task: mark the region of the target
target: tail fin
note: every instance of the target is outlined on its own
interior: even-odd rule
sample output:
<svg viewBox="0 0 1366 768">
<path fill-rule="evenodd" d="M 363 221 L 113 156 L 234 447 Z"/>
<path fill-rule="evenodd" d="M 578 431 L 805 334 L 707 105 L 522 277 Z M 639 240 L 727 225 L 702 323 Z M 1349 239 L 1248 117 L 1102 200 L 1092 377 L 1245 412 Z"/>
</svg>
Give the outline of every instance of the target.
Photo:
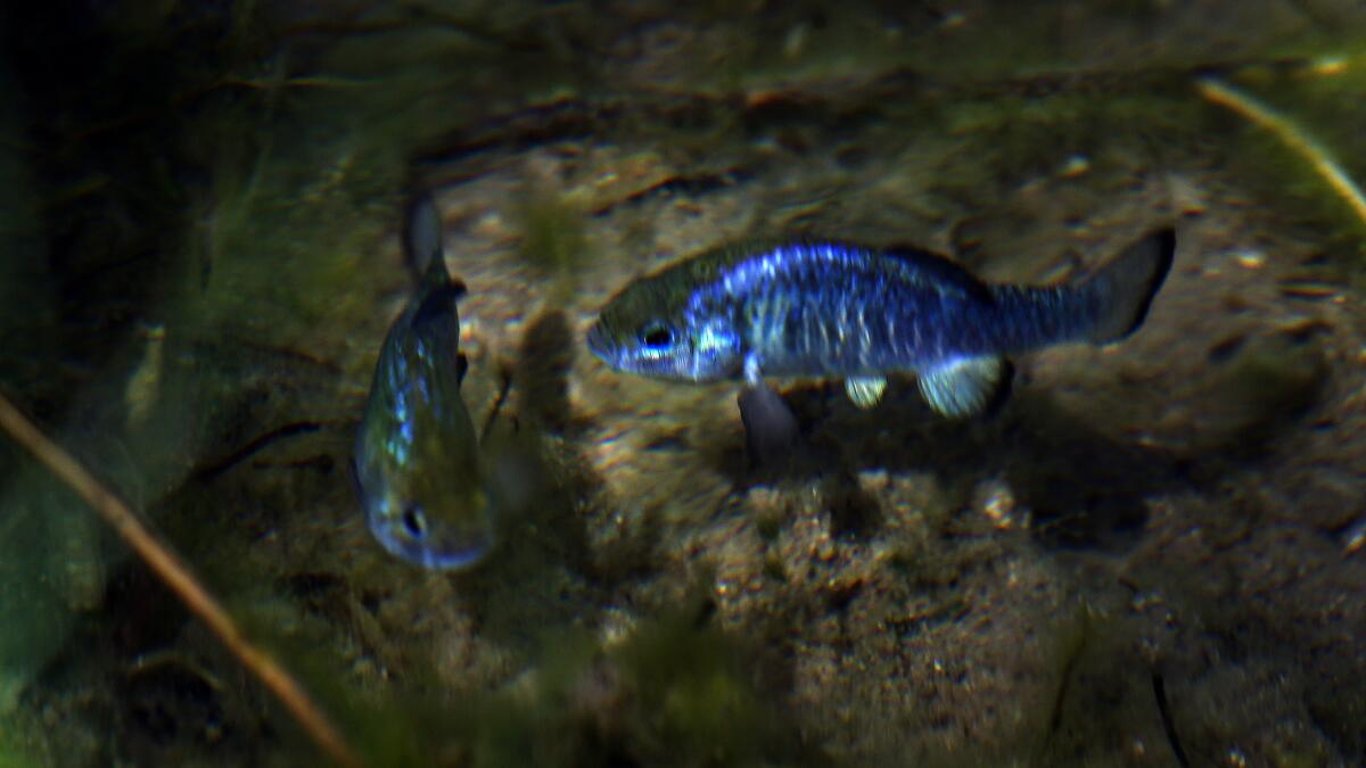
<svg viewBox="0 0 1366 768">
<path fill-rule="evenodd" d="M 405 211 L 403 241 L 406 254 L 413 271 L 420 278 L 428 274 L 431 263 L 442 258 L 442 221 L 441 216 L 430 194 L 425 191 L 416 194 L 409 200 Z"/>
<path fill-rule="evenodd" d="M 1163 283 L 1173 261 L 1176 242 L 1175 232 L 1171 229 L 1164 229 L 1152 233 L 1135 243 L 1079 286 L 1095 306 L 1102 307 L 1101 313 L 1089 336 L 1091 342 L 1101 344 L 1119 341 L 1132 333 L 1143 323 L 1153 298 Z"/>
<path fill-rule="evenodd" d="M 446 267 L 442 251 L 442 221 L 440 213 L 429 193 L 423 192 L 416 195 L 409 201 L 404 222 L 404 245 L 409 259 L 419 278 L 417 293 L 417 306 L 413 321 L 421 323 L 449 312 L 453 302 L 465 293 L 465 285 L 457 278 L 452 278 Z"/>
</svg>

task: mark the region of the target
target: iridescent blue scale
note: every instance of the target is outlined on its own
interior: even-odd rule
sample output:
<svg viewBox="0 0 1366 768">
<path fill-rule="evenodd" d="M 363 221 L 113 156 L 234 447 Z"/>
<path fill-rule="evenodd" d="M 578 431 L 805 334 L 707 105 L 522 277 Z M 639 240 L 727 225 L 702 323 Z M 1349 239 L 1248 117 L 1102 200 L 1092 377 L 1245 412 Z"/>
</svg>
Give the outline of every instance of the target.
<svg viewBox="0 0 1366 768">
<path fill-rule="evenodd" d="M 1165 229 L 1142 239 L 1087 280 L 1060 286 L 1030 287 L 985 284 L 954 262 L 922 250 L 883 251 L 841 242 L 800 242 L 754 247 L 727 247 L 684 260 L 629 285 L 611 300 L 588 335 L 589 349 L 617 370 L 691 382 L 743 377 L 753 385 L 766 376 L 844 377 L 851 396 L 863 407 L 875 404 L 888 373 L 916 373 L 929 404 L 944 415 L 963 416 L 981 409 L 1004 378 L 1006 356 L 1065 342 L 1107 343 L 1128 335 L 1141 323 L 1170 266 L 1175 248 L 1175 233 Z"/>
<path fill-rule="evenodd" d="M 447 273 L 440 251 L 439 217 L 433 208 L 417 211 L 413 235 L 428 249 L 424 279 L 402 314 L 390 326 L 377 364 L 366 410 L 357 438 L 353 465 L 370 531 L 387 551 L 416 564 L 437 570 L 472 567 L 485 557 L 494 544 L 494 504 L 485 487 L 475 429 L 459 391 L 464 367 L 458 351 L 459 324 L 455 303 L 465 288 Z"/>
</svg>

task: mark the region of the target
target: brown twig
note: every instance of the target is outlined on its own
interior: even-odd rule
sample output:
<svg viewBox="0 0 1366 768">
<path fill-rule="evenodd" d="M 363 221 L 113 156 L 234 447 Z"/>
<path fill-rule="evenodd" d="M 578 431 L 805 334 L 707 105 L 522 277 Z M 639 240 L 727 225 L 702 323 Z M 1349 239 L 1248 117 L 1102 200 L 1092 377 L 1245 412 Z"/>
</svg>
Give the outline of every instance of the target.
<svg viewBox="0 0 1366 768">
<path fill-rule="evenodd" d="M 1362 222 L 1366 224 L 1366 196 L 1342 167 L 1320 143 L 1293 122 L 1257 100 L 1222 81 L 1211 77 L 1206 77 L 1197 81 L 1196 87 L 1205 99 L 1228 109 L 1275 134 L 1281 141 L 1307 161 L 1317 174 L 1327 182 L 1337 194 L 1345 200 Z"/>
<path fill-rule="evenodd" d="M 0 427 L 74 491 L 106 521 L 143 561 L 259 680 L 270 689 L 319 747 L 338 764 L 350 768 L 362 768 L 362 761 L 294 677 L 267 654 L 248 640 L 223 608 L 190 572 L 180 558 L 145 525 L 136 514 L 71 456 L 45 435 L 4 396 L 0 394 Z"/>
</svg>

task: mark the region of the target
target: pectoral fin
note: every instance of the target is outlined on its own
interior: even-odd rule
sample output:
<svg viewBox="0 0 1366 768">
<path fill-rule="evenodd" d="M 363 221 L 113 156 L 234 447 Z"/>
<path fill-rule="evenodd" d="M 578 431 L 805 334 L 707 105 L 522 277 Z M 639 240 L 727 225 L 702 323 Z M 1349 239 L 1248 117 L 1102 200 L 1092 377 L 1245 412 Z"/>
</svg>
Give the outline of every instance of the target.
<svg viewBox="0 0 1366 768">
<path fill-rule="evenodd" d="M 745 381 L 748 386 L 757 388 L 763 386 L 763 378 L 761 361 L 756 353 L 751 352 L 745 356 L 743 366 L 743 376 Z"/>
<path fill-rule="evenodd" d="M 981 357 L 958 360 L 948 364 L 921 372 L 918 381 L 922 396 L 935 411 L 946 417 L 959 418 L 979 413 L 1001 394 L 1008 379 L 1009 365 L 1000 357 Z"/>
<path fill-rule="evenodd" d="M 869 409 L 877 405 L 880 401 L 887 385 L 887 380 L 882 377 L 852 377 L 845 380 L 846 391 L 851 401 L 860 409 Z"/>
<path fill-rule="evenodd" d="M 766 385 L 744 387 L 737 399 L 745 432 L 747 448 L 752 461 L 759 465 L 774 465 L 789 456 L 799 436 L 799 425 L 796 417 L 778 392 Z"/>
</svg>

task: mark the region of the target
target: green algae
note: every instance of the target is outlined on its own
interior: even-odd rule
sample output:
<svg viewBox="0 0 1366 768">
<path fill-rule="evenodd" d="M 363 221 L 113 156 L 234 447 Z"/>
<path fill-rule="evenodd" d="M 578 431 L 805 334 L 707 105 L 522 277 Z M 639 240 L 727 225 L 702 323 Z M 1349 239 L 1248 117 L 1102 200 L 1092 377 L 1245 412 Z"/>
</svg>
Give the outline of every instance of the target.
<svg viewBox="0 0 1366 768">
<path fill-rule="evenodd" d="M 550 766 L 598 765 L 622 758 L 649 765 L 706 765 L 821 764 L 801 755 L 800 742 L 775 705 L 761 694 L 741 646 L 717 631 L 699 626 L 695 615 L 672 614 L 643 624 L 624 640 L 604 647 L 582 630 L 545 636 L 532 669 L 498 692 L 467 691 L 452 699 L 415 682 L 401 683 L 387 692 L 364 693 L 337 681 L 349 675 L 331 630 L 323 623 L 276 602 L 292 619 L 274 615 L 259 603 L 242 615 L 275 652 L 285 658 L 351 735 L 371 766 L 407 765 L 436 756 L 439 764 L 499 767 L 525 765 Z M 295 627 L 286 638 L 279 635 L 279 626 Z"/>
<path fill-rule="evenodd" d="M 30 719 L 6 715 L 0 717 L 0 768 L 36 768 L 53 764 L 50 758 L 40 747 L 43 729 L 40 723 L 34 722 Z"/>
<path fill-rule="evenodd" d="M 548 187 L 529 183 L 522 192 L 515 210 L 515 218 L 523 235 L 517 253 L 523 260 L 537 269 L 547 278 L 556 282 L 555 292 L 565 297 L 572 292 L 582 268 L 590 253 L 583 222 L 586 213 L 575 200 L 556 190 L 553 183 Z"/>
<path fill-rule="evenodd" d="M 1161 730 L 1158 709 L 1151 692 L 1151 673 L 1132 662 L 1117 667 L 1115 659 L 1132 657 L 1130 627 L 1107 610 L 1082 603 L 1055 624 L 1050 665 L 1056 669 L 1055 695 L 1052 700 L 1039 702 L 1029 738 L 1034 744 L 1022 751 L 1031 755 L 1030 765 L 1085 764 L 1083 755 L 1108 752 L 1117 759 L 1132 747 L 1123 736 L 1139 740 L 1155 753 L 1170 753 Z"/>
<path fill-rule="evenodd" d="M 739 651 L 714 630 L 700 629 L 677 617 L 644 629 L 618 653 L 640 707 L 629 715 L 629 722 L 643 734 L 640 759 L 649 764 L 686 764 L 696 759 L 712 765 L 748 765 L 780 746 L 777 712 L 769 710 L 744 667 Z"/>
</svg>

